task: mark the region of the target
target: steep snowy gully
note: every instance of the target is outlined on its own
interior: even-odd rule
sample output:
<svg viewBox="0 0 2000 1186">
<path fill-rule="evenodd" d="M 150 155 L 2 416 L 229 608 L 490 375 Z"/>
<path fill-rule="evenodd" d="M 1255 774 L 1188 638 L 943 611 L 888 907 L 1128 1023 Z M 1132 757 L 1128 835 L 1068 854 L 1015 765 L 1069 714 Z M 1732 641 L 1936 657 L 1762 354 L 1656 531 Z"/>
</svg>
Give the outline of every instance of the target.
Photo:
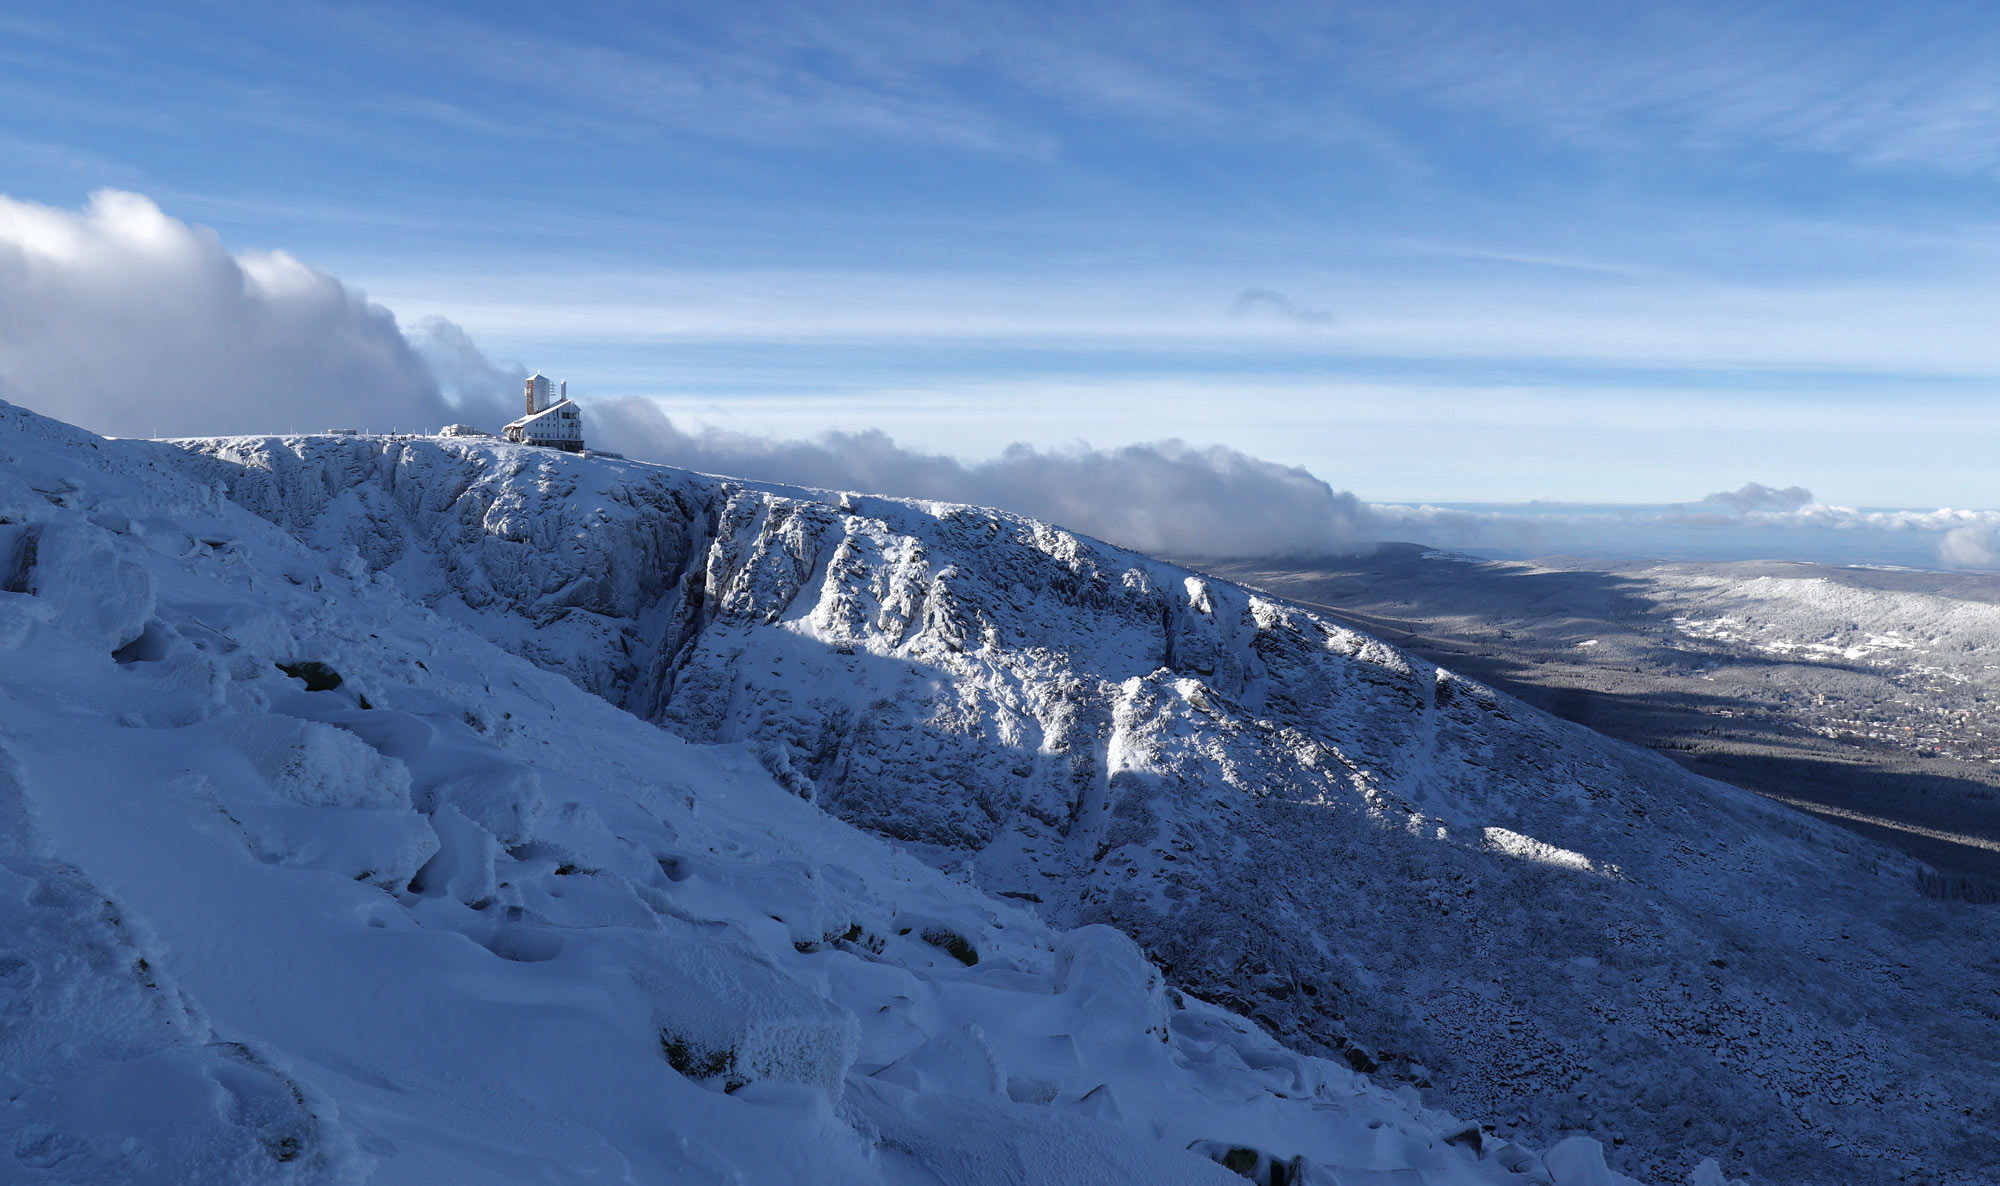
<svg viewBox="0 0 2000 1186">
<path fill-rule="evenodd" d="M 1627 1173 L 1676 1181 L 1709 1154 L 1731 1173 L 1779 1183 L 2000 1180 L 1992 1086 L 2000 1069 L 2000 970 L 1993 912 L 1922 897 L 1914 865 L 1843 833 L 1578 729 L 1283 603 L 1038 523 L 987 510 L 766 487 L 601 457 L 575 457 L 479 441 L 312 437 L 185 441 L 182 470 L 363 578 L 371 574 L 458 624 L 693 742 L 741 742 L 791 792 L 1062 928 L 1106 923 L 1132 937 L 1180 989 L 1267 1026 L 1295 1049 L 1325 1053 L 1536 1143 L 1590 1131 Z"/>
</svg>

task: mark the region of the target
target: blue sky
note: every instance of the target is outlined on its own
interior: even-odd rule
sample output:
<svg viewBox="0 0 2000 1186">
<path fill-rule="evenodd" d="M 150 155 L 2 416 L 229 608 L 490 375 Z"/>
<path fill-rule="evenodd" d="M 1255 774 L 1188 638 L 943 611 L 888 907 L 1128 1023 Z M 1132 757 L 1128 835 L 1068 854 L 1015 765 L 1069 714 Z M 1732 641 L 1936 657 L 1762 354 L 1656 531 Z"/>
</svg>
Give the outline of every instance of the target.
<svg viewBox="0 0 2000 1186">
<path fill-rule="evenodd" d="M 213 227 L 232 251 L 282 250 L 359 288 L 408 325 L 440 315 L 467 329 L 488 355 L 567 377 L 585 395 L 648 395 L 677 421 L 787 437 L 876 427 L 915 447 L 978 460 L 1013 442 L 1110 446 L 1175 436 L 1297 465 L 1369 499 L 1682 501 L 1758 479 L 1852 505 L 2000 507 L 2000 290 L 2000 10 L 1990 5 L 1101 5 L 287 5 L 71 5 L 0 17 L 0 193 L 67 209 L 105 186 L 147 195 L 173 218 Z"/>
</svg>

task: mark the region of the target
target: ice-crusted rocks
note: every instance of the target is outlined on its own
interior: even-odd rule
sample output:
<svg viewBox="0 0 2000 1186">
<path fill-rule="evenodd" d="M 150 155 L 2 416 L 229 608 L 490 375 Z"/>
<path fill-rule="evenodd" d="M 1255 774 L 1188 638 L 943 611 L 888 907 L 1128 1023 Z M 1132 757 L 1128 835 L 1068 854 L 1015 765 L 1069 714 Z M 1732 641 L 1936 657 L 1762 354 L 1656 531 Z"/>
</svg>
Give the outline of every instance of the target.
<svg viewBox="0 0 2000 1186">
<path fill-rule="evenodd" d="M 1077 1015 L 1086 1022 L 1079 1040 L 1125 1040 L 1149 1038 L 1166 1042 L 1169 1013 L 1163 978 L 1129 937 L 1109 926 L 1089 925 L 1066 933 L 1055 951 L 1054 985 L 1057 992 L 1072 995 Z"/>
<path fill-rule="evenodd" d="M 429 811 L 450 807 L 475 823 L 503 846 L 520 845 L 532 837 L 534 824 L 544 807 L 539 776 L 533 769 L 514 762 L 496 761 L 441 778 L 424 789 L 420 802 Z"/>
<path fill-rule="evenodd" d="M 1293 606 L 1037 523 L 977 508 L 762 488 L 655 467 L 461 441 L 267 439 L 187 442 L 189 470 L 334 556 L 357 547 L 376 573 L 448 616 L 617 704 L 699 742 L 745 742 L 793 791 L 1063 925 L 1110 924 L 1134 938 L 1177 986 L 1255 1018 L 1300 1045 L 1412 1084 L 1516 1134 L 1614 1130 L 1613 1162 L 1679 1177 L 1705 1152 L 1782 1181 L 1890 1181 L 1913 1165 L 1989 1174 L 1964 1126 L 1993 1127 L 1982 1101 L 2000 1023 L 1960 1007 L 1967 977 L 1993 987 L 2000 967 L 1961 968 L 1957 953 L 1989 943 L 1991 920 L 1921 899 L 1914 866 L 1865 843 L 1581 731 Z M 1916 1052 L 1942 1034 L 1968 1058 L 1947 1066 Z"/>
<path fill-rule="evenodd" d="M 384 756 L 353 733 L 318 722 L 271 713 L 241 713 L 219 724 L 218 732 L 245 757 L 270 788 L 286 800 L 310 807 L 381 807 L 408 806 L 411 776 L 401 762 Z"/>
<path fill-rule="evenodd" d="M 38 597 L 56 627 L 87 645 L 111 653 L 139 639 L 153 611 L 156 588 L 150 573 L 104 546 L 105 530 L 59 521 L 0 529 L 0 568 L 6 569 L 5 589 Z"/>
<path fill-rule="evenodd" d="M 685 929 L 632 962 L 631 975 L 649 997 L 662 1051 L 677 1071 L 696 1079 L 712 1081 L 732 1091 L 750 1083 L 773 1080 L 815 1087 L 837 1101 L 859 1046 L 859 1027 L 852 1014 L 835 1006 L 776 969 Z"/>
<path fill-rule="evenodd" d="M 681 577 L 707 544 L 704 527 L 714 511 L 701 482 L 677 479 L 610 487 L 586 485 L 587 471 L 561 465 L 535 451 L 496 454 L 480 437 L 410 442 L 387 448 L 376 438 L 297 438 L 297 453 L 270 440 L 214 442 L 214 456 L 225 463 L 207 475 L 226 484 L 232 499 L 338 559 L 352 555 L 367 570 L 395 573 L 410 591 L 450 592 L 463 609 L 496 608 L 516 617 L 512 648 L 615 701 L 647 694 L 653 647 L 643 644 L 635 620 L 671 612 L 683 590 Z"/>
</svg>

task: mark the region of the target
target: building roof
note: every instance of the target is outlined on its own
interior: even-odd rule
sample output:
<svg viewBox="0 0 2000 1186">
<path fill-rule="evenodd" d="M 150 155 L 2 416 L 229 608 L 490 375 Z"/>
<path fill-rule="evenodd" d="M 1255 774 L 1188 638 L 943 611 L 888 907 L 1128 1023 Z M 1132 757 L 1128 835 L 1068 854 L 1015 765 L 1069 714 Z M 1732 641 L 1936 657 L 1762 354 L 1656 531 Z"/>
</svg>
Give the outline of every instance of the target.
<svg viewBox="0 0 2000 1186">
<path fill-rule="evenodd" d="M 547 407 L 534 413 L 525 415 L 512 421 L 502 428 L 524 427 L 535 421 L 548 417 L 565 407 L 572 406 L 575 401 L 566 398 L 558 400 Z"/>
</svg>

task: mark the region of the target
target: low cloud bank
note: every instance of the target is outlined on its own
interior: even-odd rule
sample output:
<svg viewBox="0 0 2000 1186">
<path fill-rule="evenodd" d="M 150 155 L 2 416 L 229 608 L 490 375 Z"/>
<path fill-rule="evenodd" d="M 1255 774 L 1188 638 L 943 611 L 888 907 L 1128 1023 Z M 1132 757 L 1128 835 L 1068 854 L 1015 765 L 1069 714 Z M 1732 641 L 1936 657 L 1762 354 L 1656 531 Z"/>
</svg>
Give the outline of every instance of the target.
<svg viewBox="0 0 2000 1186">
<path fill-rule="evenodd" d="M 1195 447 L 1172 441 L 1108 449 L 1041 450 L 1018 442 L 990 461 L 971 463 L 903 448 L 879 431 L 831 433 L 810 441 L 776 440 L 709 428 L 683 430 L 643 399 L 593 400 L 587 407 L 594 435 L 634 457 L 760 481 L 1002 507 L 1148 553 L 1217 558 L 1329 554 L 1358 548 L 1379 537 L 1365 504 L 1299 468 L 1284 466 L 1222 447 Z"/>
<path fill-rule="evenodd" d="M 1366 504 L 1366 520 L 1396 536 L 1511 559 L 1560 553 L 1714 561 L 1769 559 L 2000 571 L 2000 511 L 1940 508 L 1935 510 L 1870 510 L 1823 503 L 1802 487 L 1775 488 L 1752 482 L 1737 490 L 1712 494 L 1696 502 L 1660 506 L 1598 507 L 1546 503 L 1484 511 Z"/>
<path fill-rule="evenodd" d="M 418 321 L 409 336 L 412 344 L 427 365 L 441 393 L 450 401 L 450 413 L 466 422 L 491 431 L 523 414 L 522 394 L 528 374 L 525 366 L 497 364 L 487 357 L 463 328 L 440 316 Z"/>
<path fill-rule="evenodd" d="M 427 360 L 389 313 L 330 275 L 280 252 L 232 254 L 213 230 L 172 219 L 144 196 L 105 189 L 76 212 L 0 197 L 0 397 L 101 433 L 138 436 L 314 431 L 336 426 L 378 430 L 433 430 L 450 418 L 490 419 L 499 406 L 484 387 L 447 398 Z M 437 331 L 441 352 L 450 354 L 449 332 Z"/>
<path fill-rule="evenodd" d="M 969 463 L 904 448 L 879 431 L 826 434 L 812 440 L 781 440 L 721 430 L 678 426 L 646 399 L 624 398 L 589 402 L 592 435 L 640 458 L 758 481 L 997 506 L 1149 553 L 1190 559 L 1311 558 L 1360 551 L 1387 540 L 1412 541 L 1484 555 L 1521 558 L 1557 553 L 1701 560 L 1778 559 L 2000 570 L 2000 511 L 1867 511 L 1821 503 L 1804 487 L 1745 486 L 1678 505 L 1603 508 L 1546 504 L 1494 509 L 1364 502 L 1309 473 L 1221 447 L 1197 448 L 1175 440 L 1109 449 L 1042 450 L 1016 443 L 991 460 Z"/>
</svg>

